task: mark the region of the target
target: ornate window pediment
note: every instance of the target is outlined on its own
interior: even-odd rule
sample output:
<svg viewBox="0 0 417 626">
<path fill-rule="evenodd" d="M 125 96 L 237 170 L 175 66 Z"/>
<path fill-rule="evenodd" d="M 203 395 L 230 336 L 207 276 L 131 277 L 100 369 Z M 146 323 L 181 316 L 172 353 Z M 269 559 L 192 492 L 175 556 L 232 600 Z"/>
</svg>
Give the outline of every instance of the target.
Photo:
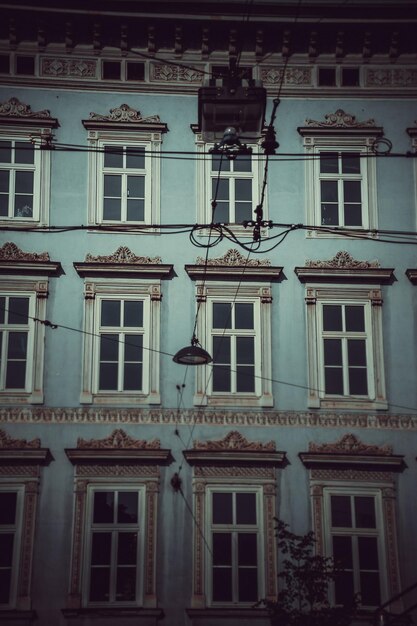
<svg viewBox="0 0 417 626">
<path fill-rule="evenodd" d="M 166 264 L 162 264 L 161 257 L 152 257 L 138 256 L 131 251 L 127 246 L 120 246 L 113 254 L 107 255 L 95 255 L 87 254 L 84 262 L 74 262 L 74 266 L 78 274 L 83 277 L 88 276 L 96 276 L 111 275 L 124 276 L 133 278 L 138 276 L 160 278 L 167 277 L 172 271 L 174 265 Z"/>
<path fill-rule="evenodd" d="M 377 282 L 378 284 L 389 283 L 393 281 L 393 269 L 381 268 L 378 261 L 355 260 L 351 254 L 346 251 L 339 251 L 333 258 L 324 260 L 307 260 L 304 267 L 296 267 L 295 272 L 301 282 L 313 281 L 320 282 L 355 283 L 362 282 Z"/>
</svg>

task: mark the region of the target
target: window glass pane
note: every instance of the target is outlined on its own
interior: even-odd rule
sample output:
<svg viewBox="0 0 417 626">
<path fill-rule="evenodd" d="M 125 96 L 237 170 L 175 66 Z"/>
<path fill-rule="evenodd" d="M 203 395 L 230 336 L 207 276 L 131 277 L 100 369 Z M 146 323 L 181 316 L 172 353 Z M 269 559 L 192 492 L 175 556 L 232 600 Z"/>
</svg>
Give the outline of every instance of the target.
<svg viewBox="0 0 417 626">
<path fill-rule="evenodd" d="M 345 310 L 346 330 L 349 331 L 364 332 L 365 330 L 364 306 L 346 305 Z"/>
<path fill-rule="evenodd" d="M 240 223 L 244 221 L 253 219 L 252 216 L 252 202 L 235 202 L 235 223 Z"/>
<path fill-rule="evenodd" d="M 321 181 L 321 200 L 323 203 L 328 202 L 333 202 L 338 203 L 338 185 L 337 181 Z"/>
<path fill-rule="evenodd" d="M 118 340 L 119 336 L 116 334 L 102 334 L 100 338 L 100 361 L 118 361 L 118 357 L 119 349 Z"/>
<path fill-rule="evenodd" d="M 366 368 L 349 368 L 349 393 L 352 395 L 368 395 L 367 375 Z"/>
<path fill-rule="evenodd" d="M 231 533 L 219 533 L 215 532 L 217 533 L 213 533 L 213 565 L 230 565 L 232 557 L 232 547 L 231 543 L 232 537 Z"/>
<path fill-rule="evenodd" d="M 11 567 L 12 563 L 13 553 L 14 533 L 0 533 L 0 567 Z"/>
<path fill-rule="evenodd" d="M 342 324 L 342 307 L 339 305 L 323 305 L 323 329 L 326 331 L 341 331 L 343 327 Z"/>
<path fill-rule="evenodd" d="M 377 537 L 358 537 L 359 560 L 360 570 L 378 570 L 379 568 L 377 541 Z"/>
<path fill-rule="evenodd" d="M 102 300 L 101 305 L 101 326 L 111 326 L 120 327 L 120 308 L 121 302 L 118 300 Z"/>
<path fill-rule="evenodd" d="M 339 220 L 338 205 L 334 203 L 321 203 L 321 225 L 326 226 L 335 226 L 339 225 Z"/>
<path fill-rule="evenodd" d="M 213 305 L 213 328 L 219 329 L 224 329 L 231 328 L 231 303 L 219 303 L 215 302 Z"/>
<path fill-rule="evenodd" d="M 137 546 L 137 532 L 119 532 L 118 535 L 118 542 L 117 561 L 118 565 L 132 565 L 136 564 Z"/>
<path fill-rule="evenodd" d="M 361 204 L 352 204 L 344 203 L 344 226 L 362 226 L 362 208 Z"/>
<path fill-rule="evenodd" d="M 0 525 L 11 524 L 15 524 L 15 520 L 17 501 L 17 492 L 0 492 Z"/>
<path fill-rule="evenodd" d="M 121 197 L 121 191 L 122 177 L 118 175 L 104 175 L 104 196 L 108 197 L 119 198 Z"/>
<path fill-rule="evenodd" d="M 231 375 L 230 366 L 222 365 L 214 365 L 212 369 L 213 391 L 216 392 L 231 392 Z"/>
<path fill-rule="evenodd" d="M 145 180 L 144 176 L 127 176 L 127 191 L 128 197 L 140 198 L 144 198 L 145 188 Z"/>
<path fill-rule="evenodd" d="M 239 568 L 238 575 L 238 598 L 239 602 L 255 602 L 259 600 L 258 595 L 257 572 L 257 568 L 245 568 Z"/>
<path fill-rule="evenodd" d="M 367 606 L 379 606 L 381 602 L 379 574 L 375 572 L 361 572 L 360 575 L 361 597 L 361 604 Z"/>
<path fill-rule="evenodd" d="M 233 170 L 236 172 L 251 172 L 252 165 L 251 162 L 251 155 L 249 154 L 247 155 L 243 155 L 237 156 L 235 160 L 233 162 Z"/>
<path fill-rule="evenodd" d="M 124 368 L 124 382 L 123 386 L 124 390 L 129 391 L 137 391 L 141 390 L 143 385 L 142 376 L 143 368 L 142 363 L 125 363 Z"/>
<path fill-rule="evenodd" d="M 10 591 L 11 581 L 11 569 L 3 569 L 5 570 L 0 569 L 0 604 L 8 604 L 9 602 Z"/>
<path fill-rule="evenodd" d="M 354 500 L 355 502 L 355 510 L 356 528 L 376 528 L 375 502 L 373 497 L 360 496 L 356 496 Z"/>
<path fill-rule="evenodd" d="M 138 493 L 133 491 L 122 491 L 118 493 L 118 523 L 137 523 L 138 519 Z"/>
<path fill-rule="evenodd" d="M 248 179 L 235 179 L 235 199 L 238 201 L 252 201 L 252 181 Z"/>
<path fill-rule="evenodd" d="M 33 195 L 33 180 L 34 176 L 33 172 L 17 171 L 15 181 L 15 190 L 17 194 L 24 194 Z"/>
<path fill-rule="evenodd" d="M 111 542 L 112 536 L 110 532 L 94 532 L 92 535 L 91 562 L 92 565 L 109 565 L 111 560 Z"/>
<path fill-rule="evenodd" d="M 6 389 L 25 389 L 26 369 L 26 362 L 19 362 L 9 361 L 7 366 L 6 381 Z"/>
<path fill-rule="evenodd" d="M 230 364 L 230 337 L 224 336 L 213 336 L 213 352 L 212 356 L 215 363 L 226 364 Z"/>
<path fill-rule="evenodd" d="M 113 523 L 114 519 L 114 492 L 110 491 L 96 491 L 94 494 L 93 519 L 93 523 Z"/>
<path fill-rule="evenodd" d="M 255 391 L 254 366 L 245 366 L 237 365 L 236 370 L 236 391 L 244 393 L 252 393 Z"/>
<path fill-rule="evenodd" d="M 352 569 L 353 565 L 352 542 L 352 538 L 348 536 L 333 536 L 333 556 L 336 562 L 338 567 L 345 569 Z"/>
<path fill-rule="evenodd" d="M 142 354 L 143 336 L 138 334 L 130 334 L 125 336 L 125 362 L 138 362 L 142 361 Z"/>
<path fill-rule="evenodd" d="M 253 304 L 249 303 L 236 303 L 234 307 L 235 319 L 235 329 L 254 329 L 254 323 Z"/>
<path fill-rule="evenodd" d="M 24 164 L 34 164 L 34 148 L 32 144 L 28 142 L 22 142 L 16 141 L 15 146 L 15 163 Z"/>
<path fill-rule="evenodd" d="M 224 492 L 214 492 L 212 495 L 213 524 L 229 524 L 233 523 L 233 494 Z"/>
<path fill-rule="evenodd" d="M 340 605 L 347 604 L 351 603 L 354 597 L 354 591 L 353 572 L 346 571 L 338 573 L 335 582 L 335 598 L 336 604 Z"/>
<path fill-rule="evenodd" d="M 126 602 L 135 600 L 136 594 L 136 567 L 117 567 L 116 594 L 116 601 Z"/>
<path fill-rule="evenodd" d="M 212 196 L 214 199 L 216 192 L 217 188 L 217 200 L 222 200 L 224 201 L 229 200 L 229 179 L 223 179 L 212 179 Z"/>
<path fill-rule="evenodd" d="M 340 339 L 324 339 L 324 363 L 326 366 L 331 365 L 335 365 L 342 366 L 342 347 Z"/>
<path fill-rule="evenodd" d="M 239 566 L 257 566 L 257 535 L 254 533 L 238 533 L 238 562 Z"/>
<path fill-rule="evenodd" d="M 355 339 L 348 339 L 348 360 L 349 366 L 366 366 L 366 344 L 365 340 Z"/>
<path fill-rule="evenodd" d="M 144 169 L 145 165 L 145 147 L 126 147 L 126 167 L 132 169 Z"/>
<path fill-rule="evenodd" d="M 104 146 L 104 167 L 109 168 L 123 168 L 123 148 L 120 146 Z"/>
<path fill-rule="evenodd" d="M 336 495 L 331 495 L 331 522 L 333 527 L 352 527 L 352 523 L 351 506 L 350 496 Z"/>
<path fill-rule="evenodd" d="M 218 172 L 220 168 L 222 172 L 230 171 L 230 162 L 227 158 L 222 155 L 217 155 L 213 154 L 212 157 L 212 171 L 217 172 Z"/>
<path fill-rule="evenodd" d="M 325 393 L 328 394 L 339 395 L 343 395 L 344 391 L 343 386 L 343 372 L 341 367 L 337 368 L 331 367 L 325 367 Z"/>
<path fill-rule="evenodd" d="M 256 501 L 256 493 L 248 493 L 236 492 L 236 524 L 256 524 L 257 520 Z"/>
<path fill-rule="evenodd" d="M 342 173 L 360 174 L 360 153 L 350 153 L 342 152 Z"/>
<path fill-rule="evenodd" d="M 4 324 L 6 313 L 6 299 L 4 296 L 0 296 L 0 324 Z"/>
<path fill-rule="evenodd" d="M 320 152 L 320 173 L 333 173 L 338 174 L 338 152 Z"/>
<path fill-rule="evenodd" d="M 232 601 L 232 572 L 231 568 L 226 568 L 214 567 L 213 570 L 213 578 L 212 582 L 213 594 L 213 601 L 223 602 L 227 602 Z"/>
<path fill-rule="evenodd" d="M 104 391 L 107 390 L 118 390 L 118 367 L 117 363 L 100 363 L 99 374 L 99 389 Z"/>
<path fill-rule="evenodd" d="M 108 601 L 109 599 L 110 569 L 106 567 L 101 567 L 97 568 L 91 568 L 90 577 L 90 601 Z"/>
<path fill-rule="evenodd" d="M 15 297 L 10 297 L 9 302 L 8 320 L 10 324 L 27 324 L 28 322 L 29 302 L 29 298 Z"/>
<path fill-rule="evenodd" d="M 130 301 L 126 300 L 124 303 L 124 326 L 129 327 L 143 327 L 143 301 Z"/>
<path fill-rule="evenodd" d="M 133 199 L 129 198 L 127 202 L 127 221 L 135 222 L 144 221 L 144 199 Z"/>
<path fill-rule="evenodd" d="M 9 178 L 10 172 L 5 170 L 0 170 L 0 192 L 3 193 L 8 193 L 9 191 Z"/>
<path fill-rule="evenodd" d="M 105 198 L 103 202 L 103 219 L 111 221 L 121 221 L 121 200 L 119 199 Z"/>
<path fill-rule="evenodd" d="M 218 201 L 214 212 L 213 221 L 215 223 L 229 223 L 229 202 Z"/>
<path fill-rule="evenodd" d="M 11 163 L 12 147 L 12 145 L 10 141 L 0 141 L 0 162 L 3 163 Z"/>
<path fill-rule="evenodd" d="M 361 202 L 361 181 L 347 181 L 345 180 L 343 184 L 344 186 L 344 203 L 348 202 L 359 203 Z"/>
<path fill-rule="evenodd" d="M 7 217 L 8 215 L 8 196 L 4 195 L 0 195 L 0 217 Z"/>
<path fill-rule="evenodd" d="M 33 201 L 33 197 L 30 195 L 26 195 L 16 194 L 14 200 L 14 216 L 24 218 L 33 218 L 33 206 L 32 208 Z"/>
<path fill-rule="evenodd" d="M 10 332 L 9 334 L 8 355 L 8 359 L 26 359 L 27 349 L 27 332 Z"/>
<path fill-rule="evenodd" d="M 254 337 L 236 337 L 236 342 L 237 364 L 254 364 Z"/>
</svg>

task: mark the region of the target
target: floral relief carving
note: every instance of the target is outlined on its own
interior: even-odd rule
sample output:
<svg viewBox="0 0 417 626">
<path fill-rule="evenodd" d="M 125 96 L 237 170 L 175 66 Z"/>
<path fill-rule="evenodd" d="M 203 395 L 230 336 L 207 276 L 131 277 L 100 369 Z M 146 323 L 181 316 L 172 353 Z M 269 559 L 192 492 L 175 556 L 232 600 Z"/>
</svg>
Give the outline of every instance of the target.
<svg viewBox="0 0 417 626">
<path fill-rule="evenodd" d="M 31 449 L 38 449 L 42 446 L 39 438 L 28 441 L 25 439 L 14 439 L 9 436 L 4 430 L 0 429 L 0 449 L 20 449 L 24 448 Z"/>
<path fill-rule="evenodd" d="M 29 262 L 38 261 L 49 261 L 50 259 L 48 252 L 36 253 L 31 253 L 22 251 L 17 245 L 12 242 L 6 242 L 0 249 L 0 260 L 7 261 L 31 261 Z"/>
<path fill-rule="evenodd" d="M 116 252 L 110 255 L 104 255 L 94 256 L 90 254 L 87 254 L 85 260 L 87 262 L 104 263 L 135 264 L 139 265 L 150 264 L 161 264 L 161 257 L 151 257 L 137 256 L 126 246 L 120 246 L 116 251 Z"/>
<path fill-rule="evenodd" d="M 0 116 L 11 117 L 25 118 L 44 119 L 52 119 L 49 110 L 43 110 L 35 112 L 32 111 L 30 105 L 21 102 L 18 98 L 13 97 L 6 101 L 0 104 Z"/>
<path fill-rule="evenodd" d="M 297 85 L 312 86 L 312 72 L 310 67 L 298 67 L 294 67 L 285 69 L 284 82 L 283 80 L 284 85 Z M 274 85 L 281 83 L 283 72 L 284 70 L 273 67 L 261 68 L 261 79 L 263 83 Z"/>
<path fill-rule="evenodd" d="M 77 441 L 77 448 L 80 449 L 160 449 L 160 440 L 156 439 L 150 441 L 135 439 L 130 436 L 122 429 L 115 429 L 108 437 L 101 439 L 94 439 L 86 440 L 79 437 Z"/>
<path fill-rule="evenodd" d="M 153 80 L 167 82 L 178 82 L 180 81 L 190 83 L 201 83 L 203 79 L 203 72 L 193 69 L 180 66 L 175 66 L 164 64 L 152 64 L 152 76 Z"/>
<path fill-rule="evenodd" d="M 41 74 L 45 76 L 62 77 L 87 78 L 95 78 L 97 63 L 95 60 L 85 59 L 73 59 L 69 60 L 65 58 L 60 58 L 43 58 L 41 62 Z"/>
<path fill-rule="evenodd" d="M 380 263 L 376 260 L 372 261 L 358 260 L 354 259 L 347 251 L 339 251 L 332 259 L 326 260 L 306 260 L 306 267 L 317 268 L 350 269 L 359 269 L 380 268 Z"/>
<path fill-rule="evenodd" d="M 247 259 L 236 249 L 230 249 L 221 257 L 207 260 L 201 257 L 197 257 L 196 264 L 201 265 L 225 266 L 249 266 L 253 267 L 264 266 L 271 266 L 271 261 L 267 259 L 262 260 L 260 259 Z"/>
<path fill-rule="evenodd" d="M 92 112 L 90 114 L 89 119 L 95 121 L 107 121 L 125 123 L 127 122 L 132 123 L 160 123 L 160 119 L 158 115 L 155 115 L 146 117 L 142 117 L 139 111 L 130 107 L 128 104 L 121 104 L 120 106 L 109 110 L 111 112 L 107 115 L 100 114 Z"/>
<path fill-rule="evenodd" d="M 365 455 L 391 455 L 393 450 L 391 445 L 380 446 L 365 444 L 360 441 L 354 434 L 346 434 L 338 441 L 334 443 L 317 444 L 313 442 L 310 442 L 309 447 L 309 452 L 341 453 L 345 453 Z"/>
<path fill-rule="evenodd" d="M 205 450 L 237 450 L 241 451 L 246 450 L 269 450 L 267 451 L 276 450 L 276 446 L 274 441 L 270 441 L 264 444 L 260 442 L 250 442 L 237 431 L 232 431 L 220 440 L 214 440 L 206 442 L 196 441 L 194 443 L 194 449 Z"/>
<path fill-rule="evenodd" d="M 330 113 L 325 115 L 325 121 L 319 121 L 308 119 L 305 122 L 307 126 L 311 126 L 323 128 L 346 128 L 350 129 L 355 128 L 360 128 L 375 127 L 375 121 L 372 119 L 360 122 L 356 120 L 356 116 L 350 114 L 339 108 L 335 113 Z"/>
<path fill-rule="evenodd" d="M 230 466 L 224 467 L 208 466 L 196 466 L 194 469 L 194 473 L 195 477 L 200 478 L 212 479 L 213 478 L 228 478 L 232 479 L 237 478 L 250 478 L 254 480 L 265 479 L 275 480 L 275 476 L 274 467 L 254 467 Z"/>
</svg>

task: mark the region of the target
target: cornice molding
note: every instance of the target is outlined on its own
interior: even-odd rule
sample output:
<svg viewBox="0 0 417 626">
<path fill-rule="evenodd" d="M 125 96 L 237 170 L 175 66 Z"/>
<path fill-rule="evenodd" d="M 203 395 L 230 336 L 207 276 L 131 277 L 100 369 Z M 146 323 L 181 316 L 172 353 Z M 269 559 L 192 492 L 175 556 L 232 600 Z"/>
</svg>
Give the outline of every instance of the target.
<svg viewBox="0 0 417 626">
<path fill-rule="evenodd" d="M 82 124 L 88 130 L 94 130 L 106 128 L 115 130 L 148 131 L 163 133 L 167 132 L 168 129 L 166 124 L 161 122 L 159 116 L 155 115 L 146 117 L 142 117 L 140 111 L 133 108 L 126 104 L 123 104 L 110 110 L 109 114 L 105 115 L 97 113 L 91 112 L 88 120 L 82 120 Z"/>
<path fill-rule="evenodd" d="M 20 465 L 48 465 L 53 459 L 53 458 L 48 448 L 41 448 L 41 442 L 39 438 L 28 441 L 25 439 L 16 439 L 9 436 L 4 430 L 0 429 L 0 464 L 4 465 L 20 463 Z"/>
<path fill-rule="evenodd" d="M 332 259 L 324 260 L 307 260 L 305 267 L 297 267 L 293 269 L 301 282 L 317 281 L 346 282 L 376 282 L 379 284 L 392 282 L 394 269 L 388 268 L 381 268 L 379 262 L 375 260 L 374 261 L 356 260 L 346 251 L 339 251 Z"/>
<path fill-rule="evenodd" d="M 73 262 L 74 268 L 81 277 L 89 276 L 122 275 L 133 278 L 137 276 L 161 278 L 167 276 L 172 272 L 173 264 L 161 264 L 161 257 L 153 257 L 137 256 L 126 246 L 120 246 L 113 254 L 107 255 L 95 255 L 87 254 L 84 262 Z"/>
<path fill-rule="evenodd" d="M 330 135 L 349 135 L 376 136 L 383 136 L 383 127 L 377 127 L 374 120 L 370 119 L 359 122 L 354 115 L 347 113 L 342 109 L 338 109 L 335 113 L 329 113 L 324 116 L 324 121 L 306 119 L 305 126 L 297 128 L 300 135 L 305 136 Z"/>
<path fill-rule="evenodd" d="M 350 470 L 355 468 L 358 469 L 366 469 L 370 471 L 403 471 L 406 467 L 403 455 L 394 455 L 392 452 L 392 446 L 388 445 L 382 446 L 362 443 L 354 434 L 349 433 L 344 435 L 336 442 L 319 444 L 310 441 L 308 453 L 300 453 L 299 456 L 304 465 L 309 469 L 333 468 Z"/>
<path fill-rule="evenodd" d="M 7 101 L 0 103 L 0 124 L 10 124 L 22 126 L 27 126 L 47 128 L 55 128 L 59 126 L 58 120 L 56 118 L 52 118 L 49 110 L 43 110 L 35 112 L 32 111 L 30 105 L 23 103 L 17 97 L 12 97 Z"/>
<path fill-rule="evenodd" d="M 407 269 L 405 273 L 412 284 L 417 285 L 417 269 L 413 268 L 409 268 L 411 269 Z"/>
<path fill-rule="evenodd" d="M 6 242 L 0 249 L 0 273 L 31 275 L 58 275 L 62 270 L 61 264 L 58 262 L 51 261 L 48 252 L 36 253 L 22 251 L 14 242 Z"/>
<path fill-rule="evenodd" d="M 222 440 L 196 441 L 193 449 L 184 451 L 184 456 L 190 465 L 203 465 L 209 463 L 218 463 L 232 465 L 243 463 L 248 463 L 264 465 L 273 465 L 282 467 L 286 465 L 286 459 L 285 452 L 277 452 L 274 440 L 266 443 L 256 442 L 250 442 L 237 431 L 231 431 Z"/>
<path fill-rule="evenodd" d="M 185 265 L 185 269 L 190 278 L 195 280 L 204 278 L 211 279 L 234 279 L 237 277 L 243 281 L 247 280 L 266 281 L 276 280 L 281 277 L 282 267 L 272 266 L 270 260 L 266 259 L 247 259 L 236 249 L 230 249 L 221 257 L 209 259 L 207 262 L 203 257 L 197 257 L 196 264 L 190 265 Z"/>
</svg>

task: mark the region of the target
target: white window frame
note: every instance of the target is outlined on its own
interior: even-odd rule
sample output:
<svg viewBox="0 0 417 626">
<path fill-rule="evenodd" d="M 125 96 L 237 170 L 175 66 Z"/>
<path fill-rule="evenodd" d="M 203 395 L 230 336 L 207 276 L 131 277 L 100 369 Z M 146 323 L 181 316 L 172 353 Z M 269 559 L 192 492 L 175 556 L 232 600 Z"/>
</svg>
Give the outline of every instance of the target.
<svg viewBox="0 0 417 626">
<path fill-rule="evenodd" d="M 381 311 L 382 297 L 381 290 L 369 286 L 355 288 L 351 287 L 327 287 L 310 284 L 307 288 L 306 296 L 307 308 L 308 375 L 308 407 L 335 408 L 370 409 L 382 410 L 387 408 L 387 404 L 385 386 Z M 323 314 L 323 308 L 325 304 L 346 305 L 363 305 L 365 309 L 365 330 L 366 344 L 368 396 L 342 395 L 325 394 L 324 375 L 323 332 L 322 324 Z"/>
<path fill-rule="evenodd" d="M 139 606 L 143 605 L 143 580 L 146 526 L 145 528 L 145 486 L 136 484 L 104 483 L 94 483 L 87 486 L 86 522 L 83 566 L 82 601 L 84 606 L 91 607 L 104 606 L 108 607 Z M 95 529 L 92 519 L 93 510 L 94 494 L 100 491 L 131 491 L 138 494 L 138 502 L 139 518 L 137 523 L 133 525 L 123 524 L 103 524 L 100 528 L 109 532 L 115 533 L 122 529 L 138 532 L 138 537 L 136 569 L 136 587 L 135 600 L 120 602 L 113 599 L 106 601 L 91 601 L 89 597 L 91 562 L 91 553 L 92 535 Z M 110 593 L 115 592 L 115 571 L 118 565 L 114 561 L 116 557 L 115 550 L 116 542 L 112 543 Z"/>
<path fill-rule="evenodd" d="M 33 145 L 34 149 L 34 164 L 26 164 L 12 165 L 10 171 L 31 171 L 34 173 L 33 202 L 33 213 L 32 217 L 15 217 L 12 213 L 12 197 L 9 197 L 9 212 L 8 216 L 0 216 L 0 224 L 4 227 L 20 227 L 47 226 L 49 222 L 50 188 L 51 182 L 51 151 L 47 149 L 42 149 L 44 142 L 52 137 L 50 130 L 46 129 L 37 132 L 33 129 L 21 129 L 9 127 L 5 128 L 0 128 L 0 141 L 12 141 L 27 142 Z M 14 195 L 14 188 L 9 187 L 9 196 Z M 0 169 L 5 169 L 1 163 Z"/>
<path fill-rule="evenodd" d="M 243 602 L 238 600 L 238 581 L 237 546 L 236 535 L 240 532 L 247 532 L 256 533 L 257 537 L 257 576 L 258 598 L 264 597 L 265 587 L 265 573 L 262 565 L 264 562 L 264 544 L 265 546 L 263 511 L 262 506 L 262 488 L 258 486 L 240 485 L 232 486 L 221 485 L 217 486 L 211 485 L 206 488 L 206 508 L 207 512 L 206 521 L 206 535 L 208 538 L 210 550 L 208 550 L 206 577 L 207 585 L 207 604 L 212 607 L 223 606 L 233 606 L 237 605 L 250 607 L 254 605 L 254 601 Z M 220 492 L 235 494 L 241 492 L 250 493 L 254 493 L 256 497 L 256 511 L 257 521 L 256 525 L 242 525 L 232 524 L 214 525 L 212 518 L 212 494 Z M 222 531 L 232 533 L 232 591 L 233 597 L 231 601 L 217 601 L 213 600 L 213 591 L 212 587 L 213 573 L 213 533 Z"/>
<path fill-rule="evenodd" d="M 43 389 L 44 352 L 45 330 L 45 325 L 35 322 L 33 318 L 46 319 L 46 299 L 48 295 L 48 282 L 46 278 L 34 281 L 23 277 L 11 276 L 0 279 L 0 295 L 16 297 L 29 297 L 29 319 L 25 328 L 28 332 L 26 376 L 26 382 L 25 389 L 4 389 L 4 367 L 0 379 L 0 404 L 38 404 L 43 403 L 44 396 Z M 5 355 L 5 342 L 3 342 L 2 351 Z M 16 326 L 16 331 L 20 327 Z"/>
<path fill-rule="evenodd" d="M 384 598 L 388 598 L 387 568 L 384 538 L 385 534 L 381 492 L 381 488 L 361 487 L 340 483 L 323 489 L 324 525 L 325 548 L 326 554 L 333 556 L 332 537 L 339 535 L 354 537 L 365 536 L 372 536 L 377 538 L 380 591 L 381 604 Z M 341 495 L 353 497 L 357 496 L 370 497 L 374 498 L 375 510 L 376 528 L 371 531 L 368 529 L 361 529 L 337 527 L 337 530 L 331 528 L 331 496 L 336 496 Z M 359 567 L 359 563 L 357 551 L 357 543 L 354 539 L 353 546 L 353 565 L 354 593 L 360 593 Z M 335 605 L 335 594 L 334 585 L 332 585 L 331 594 L 331 601 Z M 368 609 L 368 605 L 360 604 Z"/>
<path fill-rule="evenodd" d="M 305 174 L 306 178 L 305 197 L 308 224 L 315 225 L 326 228 L 321 222 L 321 187 L 320 183 L 322 178 L 338 180 L 361 180 L 362 226 L 327 225 L 329 229 L 335 228 L 339 230 L 367 232 L 377 228 L 377 195 L 376 172 L 376 160 L 371 148 L 375 139 L 374 137 L 337 136 L 333 137 L 325 136 L 306 136 L 304 140 L 305 151 L 307 156 L 305 164 Z M 320 152 L 352 152 L 360 154 L 361 172 L 360 176 L 343 174 L 320 174 Z M 343 236 L 343 232 L 334 233 L 311 230 L 307 230 L 307 237 L 338 237 Z M 339 216 L 341 198 L 339 196 Z"/>
<path fill-rule="evenodd" d="M 131 132 L 121 130 L 103 129 L 101 130 L 88 130 L 88 143 L 89 149 L 88 164 L 88 224 L 92 227 L 98 225 L 119 226 L 128 228 L 137 225 L 158 225 L 160 221 L 160 202 L 161 160 L 159 154 L 161 150 L 162 138 L 161 132 L 147 132 L 136 129 L 133 137 Z M 144 221 L 117 221 L 103 220 L 104 173 L 104 146 L 145 148 L 145 168 L 140 173 L 145 175 L 145 188 Z M 158 227 L 146 230 L 146 232 L 158 232 Z M 123 173 L 128 174 L 129 170 L 125 169 Z M 132 170 L 133 173 L 140 170 Z M 117 173 L 122 173 L 120 169 Z"/>
<path fill-rule="evenodd" d="M 231 406 L 273 406 L 271 375 L 271 313 L 270 306 L 272 299 L 270 287 L 262 287 L 256 284 L 229 282 L 217 283 L 196 281 L 196 287 L 199 310 L 197 321 L 197 335 L 201 344 L 205 349 L 212 350 L 212 302 L 239 303 L 252 303 L 254 308 L 254 329 L 249 332 L 255 337 L 255 392 L 214 392 L 212 388 L 212 366 L 201 368 L 196 372 L 196 392 L 193 400 L 196 405 Z M 246 335 L 244 330 L 240 336 Z M 236 335 L 240 334 L 239 330 Z"/>
<path fill-rule="evenodd" d="M 197 222 L 200 224 L 212 224 L 212 179 L 217 180 L 217 172 L 212 170 L 212 154 L 208 154 L 209 150 L 214 147 L 214 144 L 204 142 L 201 134 L 197 134 L 196 138 L 197 160 L 196 182 L 197 186 Z M 249 220 L 257 220 L 254 211 L 260 200 L 261 196 L 261 188 L 265 163 L 260 157 L 263 153 L 259 144 L 252 144 L 247 147 L 252 148 L 252 168 L 251 172 L 223 172 L 219 175 L 221 179 L 233 179 L 238 177 L 252 180 L 252 210 Z M 240 236 L 253 237 L 253 228 L 246 228 L 240 223 L 229 222 L 229 227 Z M 264 220 L 268 220 L 268 205 L 266 196 L 263 204 Z M 210 229 L 199 230 L 199 235 L 210 236 Z M 262 238 L 268 235 L 268 229 L 262 229 Z M 230 204 L 234 198 L 234 192 L 229 200 Z M 214 223 L 218 222 L 215 215 Z M 234 186 L 229 184 L 229 189 Z M 222 159 L 228 159 L 224 155 Z"/>
<path fill-rule="evenodd" d="M 17 494 L 16 503 L 16 512 L 14 524 L 6 525 L 0 525 L 0 534 L 14 532 L 13 550 L 11 570 L 11 583 L 8 603 L 0 604 L 0 617 L 2 610 L 12 609 L 16 607 L 18 583 L 19 579 L 20 560 L 23 524 L 23 516 L 25 492 L 25 487 L 21 484 L 10 482 L 10 483 L 0 483 L 0 492 L 13 492 Z"/>
<path fill-rule="evenodd" d="M 159 364 L 160 336 L 160 306 L 161 294 L 159 281 L 142 279 L 134 282 L 130 279 L 106 279 L 85 282 L 84 332 L 82 382 L 81 403 L 86 404 L 92 403 L 106 405 L 115 404 L 126 405 L 160 404 Z M 99 331 L 101 301 L 109 299 L 122 300 L 142 300 L 144 317 L 143 366 L 142 370 L 143 380 L 143 387 L 141 391 L 130 391 L 98 390 L 99 352 L 100 348 Z"/>
</svg>

